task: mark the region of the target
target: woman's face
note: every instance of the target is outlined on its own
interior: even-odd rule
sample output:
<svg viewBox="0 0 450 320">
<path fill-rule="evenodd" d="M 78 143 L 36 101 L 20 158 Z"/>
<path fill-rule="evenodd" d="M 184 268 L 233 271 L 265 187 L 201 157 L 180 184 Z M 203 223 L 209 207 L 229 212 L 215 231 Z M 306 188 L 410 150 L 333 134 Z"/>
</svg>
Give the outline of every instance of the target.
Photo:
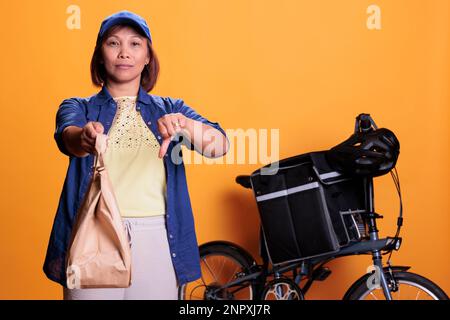
<svg viewBox="0 0 450 320">
<path fill-rule="evenodd" d="M 107 37 L 103 43 L 102 48 L 103 59 L 108 79 L 118 83 L 128 82 L 134 80 L 141 75 L 143 69 L 150 59 L 147 44 L 147 39 L 138 34 L 132 27 L 125 26 L 120 27 Z"/>
</svg>

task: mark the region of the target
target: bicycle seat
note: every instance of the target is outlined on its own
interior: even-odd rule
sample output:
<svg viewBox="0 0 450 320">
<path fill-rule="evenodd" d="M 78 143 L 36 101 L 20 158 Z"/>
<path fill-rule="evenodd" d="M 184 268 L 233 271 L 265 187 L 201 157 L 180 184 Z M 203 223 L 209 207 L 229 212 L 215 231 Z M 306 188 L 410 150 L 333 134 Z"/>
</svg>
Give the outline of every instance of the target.
<svg viewBox="0 0 450 320">
<path fill-rule="evenodd" d="M 235 178 L 236 183 L 237 183 L 245 188 L 251 189 L 252 187 L 251 188 L 250 176 L 248 175 L 240 175 Z"/>
</svg>

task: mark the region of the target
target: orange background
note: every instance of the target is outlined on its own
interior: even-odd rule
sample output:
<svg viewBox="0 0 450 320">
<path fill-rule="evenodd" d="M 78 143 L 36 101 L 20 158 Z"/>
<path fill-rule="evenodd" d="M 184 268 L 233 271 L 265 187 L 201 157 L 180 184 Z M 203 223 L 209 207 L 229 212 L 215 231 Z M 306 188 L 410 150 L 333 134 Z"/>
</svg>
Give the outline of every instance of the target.
<svg viewBox="0 0 450 320">
<path fill-rule="evenodd" d="M 108 14 L 125 9 L 141 14 L 149 24 L 162 69 L 154 94 L 181 98 L 201 114 L 229 129 L 280 129 L 280 158 L 317 150 L 327 149 L 345 139 L 352 133 L 355 116 L 362 112 L 371 113 L 378 125 L 392 129 L 402 143 L 398 167 L 403 194 L 405 222 L 402 249 L 393 255 L 393 264 L 413 266 L 412 271 L 430 278 L 450 294 L 449 261 L 449 76 L 450 2 L 446 0 L 347 1 L 249 0 L 211 1 L 207 0 L 135 1 L 89 0 L 67 1 L 60 0 L 0 2 L 2 43 L 0 101 L 3 121 L 0 196 L 1 230 L 0 299 L 61 299 L 61 287 L 45 278 L 41 268 L 69 159 L 59 152 L 53 139 L 56 109 L 63 99 L 75 96 L 86 97 L 99 91 L 90 84 L 89 65 L 100 23 Z M 237 174 L 249 174 L 263 164 L 192 165 L 186 167 L 199 242 L 221 239 L 232 240 L 257 255 L 258 213 L 252 193 L 234 183 Z M 368 256 L 342 258 L 331 263 L 332 274 L 328 279 L 313 286 L 307 299 L 340 299 L 351 283 L 364 273 L 371 262 Z M 376 209 L 386 217 L 380 223 L 381 235 L 394 235 L 399 202 L 390 175 L 376 178 Z M 381 8 L 382 30 L 368 30 L 366 9 L 372 2 Z M 66 8 L 73 3 L 81 8 L 81 29 L 68 30 Z"/>
</svg>

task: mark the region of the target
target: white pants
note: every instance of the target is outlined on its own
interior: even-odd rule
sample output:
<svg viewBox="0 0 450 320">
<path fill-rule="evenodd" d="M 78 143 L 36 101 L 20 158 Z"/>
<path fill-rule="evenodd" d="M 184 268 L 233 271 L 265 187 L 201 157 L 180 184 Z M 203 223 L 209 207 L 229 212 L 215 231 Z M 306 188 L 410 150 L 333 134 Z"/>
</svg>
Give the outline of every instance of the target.
<svg viewBox="0 0 450 320">
<path fill-rule="evenodd" d="M 149 217 L 136 217 L 131 218 L 125 217 L 122 218 L 131 244 L 132 264 L 132 284 L 127 288 L 105 288 L 73 289 L 63 288 L 63 296 L 64 300 L 153 300 L 174 300 L 178 299 L 178 286 L 174 268 L 172 263 L 168 241 L 164 215 Z"/>
</svg>

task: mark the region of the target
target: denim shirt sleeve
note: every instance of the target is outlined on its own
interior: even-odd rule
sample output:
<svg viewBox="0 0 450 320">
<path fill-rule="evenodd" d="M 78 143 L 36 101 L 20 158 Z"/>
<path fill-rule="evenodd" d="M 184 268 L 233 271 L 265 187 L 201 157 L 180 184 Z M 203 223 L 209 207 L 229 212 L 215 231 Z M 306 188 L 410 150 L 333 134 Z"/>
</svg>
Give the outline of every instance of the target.
<svg viewBox="0 0 450 320">
<path fill-rule="evenodd" d="M 173 113 L 181 113 L 185 116 L 191 119 L 202 122 L 204 124 L 212 127 L 218 130 L 225 136 L 229 144 L 229 140 L 225 132 L 222 128 L 218 122 L 213 122 L 204 117 L 197 113 L 194 109 L 189 106 L 181 99 L 176 99 L 170 98 L 173 106 Z M 195 150 L 194 146 L 188 139 L 184 139 L 183 140 L 181 136 L 182 141 L 185 146 L 191 150 Z"/>
<path fill-rule="evenodd" d="M 54 138 L 60 151 L 64 154 L 68 156 L 73 156 L 66 148 L 62 139 L 62 132 L 66 127 L 71 126 L 83 127 L 86 125 L 87 121 L 85 114 L 83 111 L 82 104 L 74 98 L 64 99 L 60 105 L 56 114 L 56 128 L 54 134 Z"/>
</svg>

